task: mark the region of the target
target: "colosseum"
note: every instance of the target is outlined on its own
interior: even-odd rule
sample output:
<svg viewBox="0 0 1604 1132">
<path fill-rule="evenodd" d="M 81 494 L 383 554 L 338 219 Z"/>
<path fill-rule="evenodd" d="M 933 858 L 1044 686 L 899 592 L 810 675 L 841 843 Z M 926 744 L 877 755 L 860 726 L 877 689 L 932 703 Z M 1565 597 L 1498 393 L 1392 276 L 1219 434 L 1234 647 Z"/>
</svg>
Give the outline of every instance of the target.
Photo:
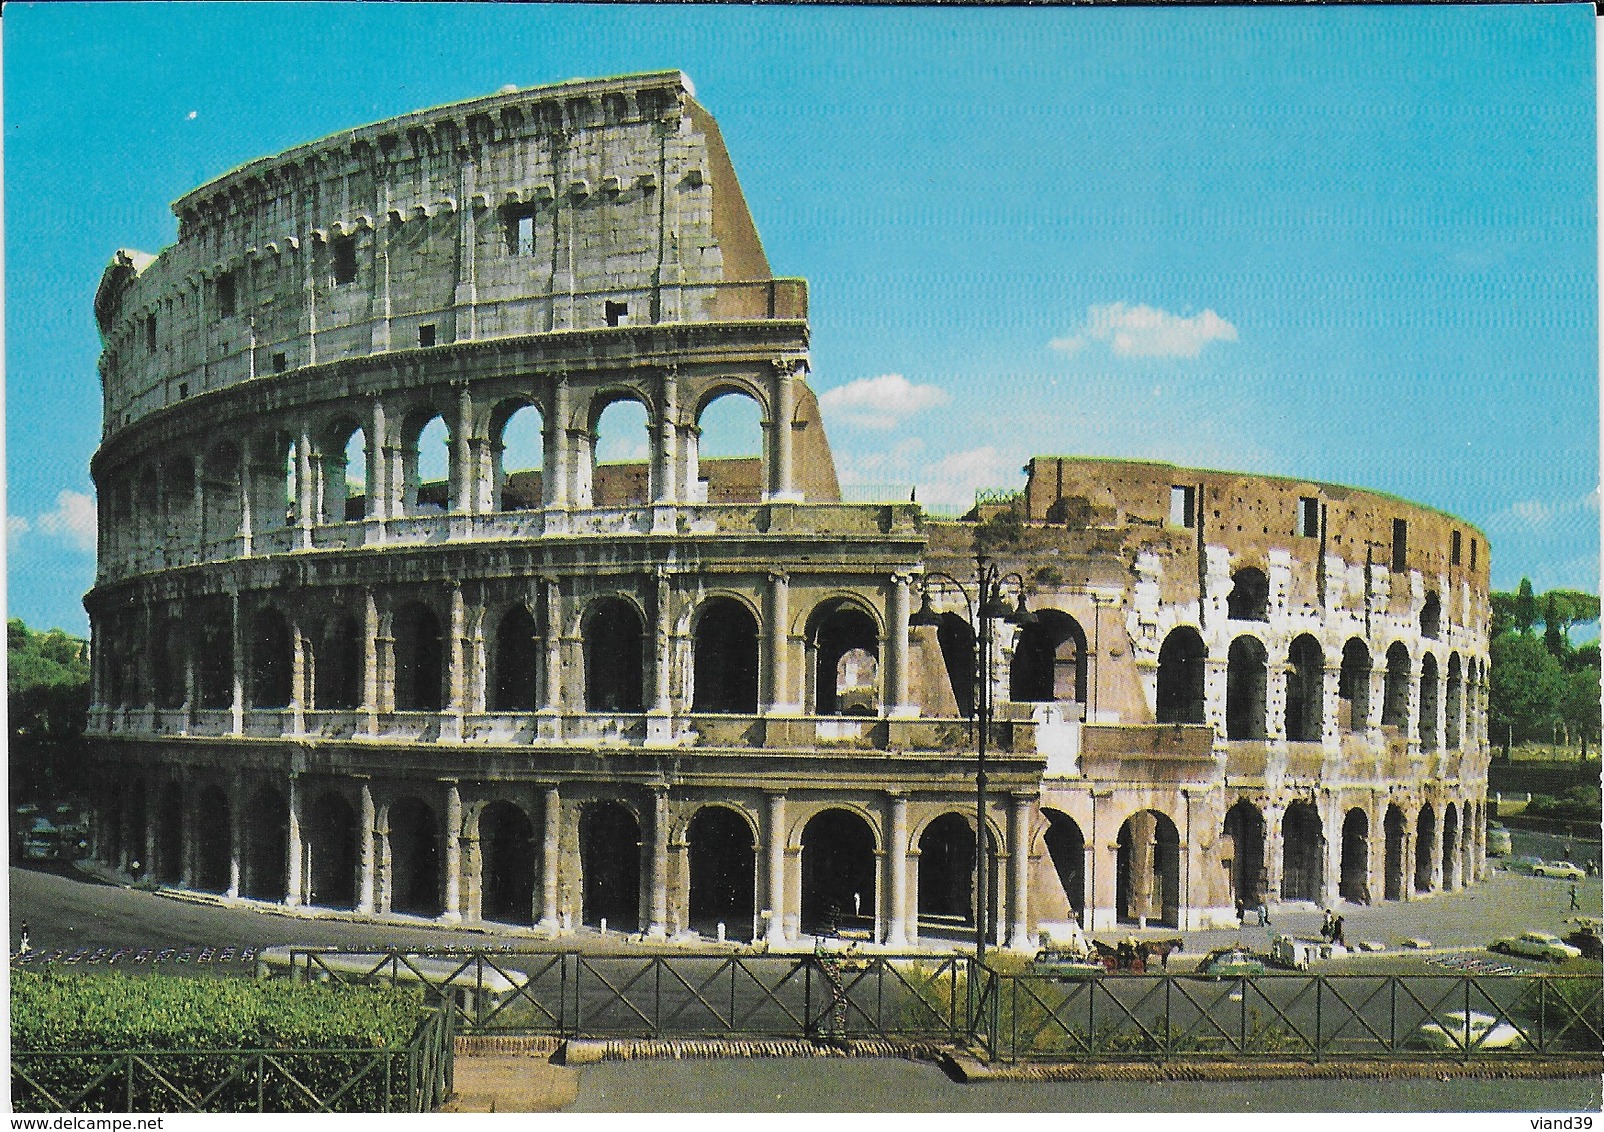
<svg viewBox="0 0 1604 1132">
<path fill-rule="evenodd" d="M 1345 486 L 1132 461 L 1039 456 L 1017 492 L 988 495 L 962 518 L 937 519 L 914 501 L 843 502 L 810 377 L 806 282 L 773 275 L 717 125 L 678 71 L 502 92 L 344 132 L 238 168 L 177 201 L 178 242 L 156 255 L 118 250 L 97 289 L 105 431 L 93 464 L 101 523 L 97 583 L 86 599 L 94 646 L 95 853 L 107 863 L 227 899 L 456 923 L 495 922 L 558 938 L 598 929 L 655 939 L 717 937 L 796 947 L 829 930 L 896 949 L 972 938 L 978 906 L 997 945 L 1026 949 L 1064 925 L 1207 928 L 1260 904 L 1410 901 L 1473 883 L 1484 871 L 1489 547 L 1480 531 L 1436 510 Z M 754 403 L 761 458 L 698 459 L 704 413 L 724 397 Z M 646 420 L 634 464 L 598 460 L 602 415 L 627 402 Z M 977 747 L 988 742 L 985 838 L 977 837 Z M 508 466 L 512 429 L 537 438 L 523 467 Z"/>
</svg>

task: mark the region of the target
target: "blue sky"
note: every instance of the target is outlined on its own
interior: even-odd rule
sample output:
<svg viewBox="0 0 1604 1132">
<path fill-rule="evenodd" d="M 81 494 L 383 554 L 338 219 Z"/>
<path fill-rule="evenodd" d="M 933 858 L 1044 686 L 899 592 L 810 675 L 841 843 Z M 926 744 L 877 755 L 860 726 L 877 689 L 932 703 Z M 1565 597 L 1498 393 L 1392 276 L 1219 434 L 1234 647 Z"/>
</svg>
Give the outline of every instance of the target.
<svg viewBox="0 0 1604 1132">
<path fill-rule="evenodd" d="M 8 550 L 9 612 L 34 624 L 86 629 L 79 595 L 93 583 L 90 459 L 100 433 L 92 291 L 116 247 L 158 251 L 177 235 L 169 202 L 239 163 L 351 126 L 501 88 L 678 66 L 719 121 L 775 272 L 810 279 L 813 375 L 844 484 L 919 484 L 921 500 L 959 504 L 978 487 L 1022 486 L 1021 465 L 1035 453 L 1128 456 L 1315 478 L 1387 491 L 1461 515 L 1489 533 L 1495 586 L 1598 588 L 1598 435 L 1594 23 L 1591 7 L 1008 10 L 127 4 L 7 6 L 4 33 Z"/>
</svg>

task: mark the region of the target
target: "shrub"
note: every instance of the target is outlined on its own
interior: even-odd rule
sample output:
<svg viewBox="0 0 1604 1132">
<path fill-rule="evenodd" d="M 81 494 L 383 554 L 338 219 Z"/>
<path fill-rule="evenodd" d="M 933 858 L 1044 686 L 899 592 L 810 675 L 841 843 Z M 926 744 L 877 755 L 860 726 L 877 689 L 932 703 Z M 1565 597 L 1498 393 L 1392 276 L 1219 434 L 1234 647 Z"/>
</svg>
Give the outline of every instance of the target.
<svg viewBox="0 0 1604 1132">
<path fill-rule="evenodd" d="M 362 1079 L 342 1095 L 335 1106 L 344 1111 L 372 1111 L 404 1105 L 405 1060 L 393 1059 L 391 1072 L 363 1050 L 402 1050 L 424 1016 L 419 988 L 359 987 L 91 973 L 13 971 L 11 1017 L 14 1066 L 20 1064 L 33 1086 L 13 1074 L 14 1104 L 23 1111 L 71 1102 L 73 1111 L 121 1111 L 129 1107 L 125 1073 L 119 1072 L 77 1100 L 72 1100 L 110 1066 L 105 1053 L 126 1050 L 159 1051 L 146 1060 L 153 1071 L 135 1072 L 133 1108 L 143 1111 L 245 1111 L 255 1109 L 259 1087 L 267 1111 L 303 1111 L 314 1106 L 306 1091 L 325 1101 L 355 1075 Z M 239 1049 L 279 1051 L 258 1075 L 257 1064 L 214 1052 Z"/>
</svg>

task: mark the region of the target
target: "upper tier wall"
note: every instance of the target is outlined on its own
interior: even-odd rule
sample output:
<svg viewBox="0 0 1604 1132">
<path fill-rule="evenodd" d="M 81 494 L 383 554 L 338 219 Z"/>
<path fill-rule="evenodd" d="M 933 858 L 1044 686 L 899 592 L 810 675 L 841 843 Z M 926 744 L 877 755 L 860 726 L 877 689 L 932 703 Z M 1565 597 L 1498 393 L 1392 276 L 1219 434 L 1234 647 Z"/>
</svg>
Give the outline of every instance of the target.
<svg viewBox="0 0 1604 1132">
<path fill-rule="evenodd" d="M 121 250 L 103 276 L 94 304 L 105 347 L 100 363 L 107 434 L 176 401 L 256 377 L 345 358 L 454 342 L 634 323 L 806 319 L 806 288 L 801 280 L 774 280 L 716 125 L 677 71 L 511 92 L 419 112 L 335 135 L 243 166 L 178 200 L 179 242 L 155 257 Z"/>
</svg>

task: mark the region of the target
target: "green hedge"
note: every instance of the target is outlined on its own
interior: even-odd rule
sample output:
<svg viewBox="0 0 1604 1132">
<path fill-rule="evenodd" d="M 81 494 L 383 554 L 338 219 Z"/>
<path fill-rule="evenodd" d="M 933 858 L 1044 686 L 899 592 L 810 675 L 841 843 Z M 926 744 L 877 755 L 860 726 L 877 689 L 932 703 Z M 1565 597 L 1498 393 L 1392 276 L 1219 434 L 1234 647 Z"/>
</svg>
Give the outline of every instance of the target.
<svg viewBox="0 0 1604 1132">
<path fill-rule="evenodd" d="M 405 1105 L 405 1055 L 391 1059 L 389 1071 L 370 1054 L 321 1052 L 333 1050 L 402 1050 L 424 1016 L 420 988 L 355 987 L 100 973 L 31 972 L 12 969 L 13 1104 L 26 1112 L 68 1103 L 110 1065 L 105 1057 L 83 1056 L 123 1050 L 166 1051 L 134 1067 L 134 1103 L 129 1106 L 127 1066 L 68 1107 L 75 1111 L 180 1111 L 201 1103 L 205 1111 L 298 1111 L 316 1108 L 360 1072 L 363 1078 L 335 1104 L 342 1111 L 373 1111 Z M 240 1059 L 205 1051 L 242 1049 L 284 1051 L 267 1064 L 248 1059 L 237 1079 L 203 1102 L 241 1063 Z M 19 1068 L 35 1085 L 17 1076 Z"/>
</svg>

